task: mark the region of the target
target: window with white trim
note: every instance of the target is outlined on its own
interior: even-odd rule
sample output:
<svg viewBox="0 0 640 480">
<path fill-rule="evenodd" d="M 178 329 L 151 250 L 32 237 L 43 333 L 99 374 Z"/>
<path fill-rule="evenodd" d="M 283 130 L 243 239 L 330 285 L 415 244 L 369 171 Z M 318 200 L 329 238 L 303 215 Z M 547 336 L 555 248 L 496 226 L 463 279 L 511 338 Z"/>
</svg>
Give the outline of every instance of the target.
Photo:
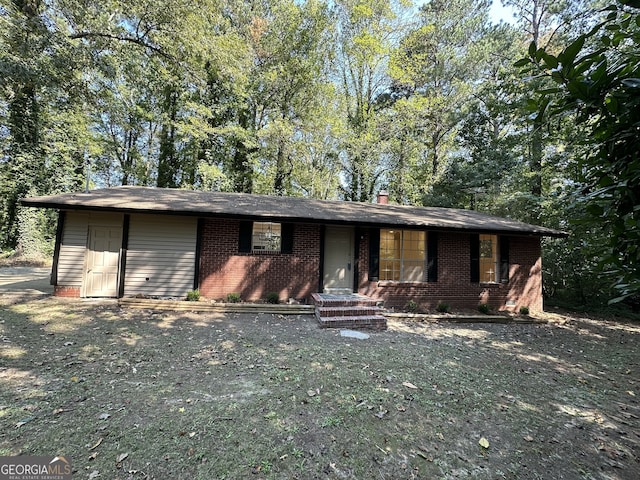
<svg viewBox="0 0 640 480">
<path fill-rule="evenodd" d="M 379 280 L 385 281 L 421 282 L 425 280 L 426 242 L 426 232 L 414 230 L 380 229 Z"/>
<path fill-rule="evenodd" d="M 282 231 L 280 223 L 266 222 L 253 222 L 251 250 L 257 252 L 281 252 Z"/>
</svg>

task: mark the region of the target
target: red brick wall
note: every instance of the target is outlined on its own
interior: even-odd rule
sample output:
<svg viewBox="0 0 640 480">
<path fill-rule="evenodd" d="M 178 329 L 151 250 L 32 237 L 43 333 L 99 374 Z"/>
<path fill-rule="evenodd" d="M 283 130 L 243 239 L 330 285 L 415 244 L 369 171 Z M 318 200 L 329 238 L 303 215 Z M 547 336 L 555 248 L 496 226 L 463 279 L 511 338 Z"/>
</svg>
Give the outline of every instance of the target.
<svg viewBox="0 0 640 480">
<path fill-rule="evenodd" d="M 440 233 L 438 244 L 438 282 L 402 283 L 378 281 L 369 281 L 368 276 L 368 232 L 360 240 L 358 292 L 384 301 L 386 307 L 403 309 L 409 300 L 415 301 L 422 310 L 434 310 L 440 302 L 447 303 L 453 310 L 468 309 L 476 310 L 479 303 L 487 303 L 496 311 L 508 310 L 518 312 L 520 307 L 526 306 L 532 311 L 542 311 L 542 284 L 540 239 L 536 237 L 510 237 L 510 279 L 508 283 L 490 284 L 470 283 L 470 235 L 465 233 Z"/>
<path fill-rule="evenodd" d="M 65 286 L 55 285 L 54 288 L 54 296 L 63 297 L 74 297 L 80 298 L 80 287 L 70 286 Z"/>
<path fill-rule="evenodd" d="M 470 235 L 466 233 L 440 233 L 438 244 L 438 282 L 418 283 L 370 282 L 368 278 L 369 234 L 366 229 L 359 232 L 359 265 L 358 292 L 384 301 L 387 307 L 403 309 L 409 300 L 417 302 L 423 310 L 434 310 L 439 302 L 448 303 L 453 310 L 469 309 L 476 310 L 479 303 L 487 303 L 495 310 L 517 311 L 524 305 L 532 311 L 542 311 L 542 285 L 540 241 L 538 237 L 510 237 L 510 282 L 503 284 L 470 284 Z M 240 293 L 242 300 L 263 300 L 270 292 L 277 292 L 282 300 L 289 298 L 306 299 L 319 288 L 321 226 L 297 224 L 294 229 L 293 254 L 238 253 L 239 222 L 234 220 L 211 219 L 206 221 L 203 231 L 200 266 L 200 290 L 203 297 L 225 300 L 229 293 Z"/>
<path fill-rule="evenodd" d="M 240 293 L 242 300 L 263 300 L 272 291 L 278 293 L 281 301 L 290 298 L 305 299 L 319 290 L 320 244 L 320 226 L 296 224 L 294 228 L 293 250 L 292 254 L 270 253 L 238 253 L 239 229 L 239 222 L 234 220 L 210 219 L 205 222 L 202 236 L 201 250 L 199 288 L 202 295 L 208 298 L 226 300 L 228 293 Z"/>
</svg>

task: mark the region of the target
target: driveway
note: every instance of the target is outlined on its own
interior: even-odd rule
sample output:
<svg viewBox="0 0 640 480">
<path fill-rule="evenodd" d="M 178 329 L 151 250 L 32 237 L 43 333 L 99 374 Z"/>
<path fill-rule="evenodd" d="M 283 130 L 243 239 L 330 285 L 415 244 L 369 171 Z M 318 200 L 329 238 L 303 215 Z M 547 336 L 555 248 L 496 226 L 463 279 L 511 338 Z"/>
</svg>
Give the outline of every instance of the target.
<svg viewBox="0 0 640 480">
<path fill-rule="evenodd" d="M 0 295 L 17 293 L 28 294 L 53 294 L 53 287 L 49 284 L 51 269 L 48 267 L 42 268 L 40 267 L 0 267 Z"/>
</svg>

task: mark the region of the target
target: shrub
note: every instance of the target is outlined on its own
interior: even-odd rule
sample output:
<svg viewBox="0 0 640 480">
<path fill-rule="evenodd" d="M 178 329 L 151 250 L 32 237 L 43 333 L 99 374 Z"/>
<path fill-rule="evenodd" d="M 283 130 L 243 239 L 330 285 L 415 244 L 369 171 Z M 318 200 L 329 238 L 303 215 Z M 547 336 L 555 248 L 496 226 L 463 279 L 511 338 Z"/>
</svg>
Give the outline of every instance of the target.
<svg viewBox="0 0 640 480">
<path fill-rule="evenodd" d="M 520 306 L 519 313 L 522 315 L 529 315 L 530 312 L 528 307 L 524 306 L 522 306 L 521 308 Z"/>
<path fill-rule="evenodd" d="M 276 292 L 271 292 L 267 294 L 266 299 L 267 303 L 274 304 L 278 304 L 279 302 L 279 294 Z"/>
<path fill-rule="evenodd" d="M 408 312 L 413 313 L 417 313 L 419 309 L 418 303 L 413 300 L 409 300 L 406 305 L 405 307 Z"/>
<path fill-rule="evenodd" d="M 449 304 L 443 302 L 439 302 L 436 308 L 436 309 L 438 312 L 443 313 L 448 313 L 450 312 L 450 308 Z"/>
<path fill-rule="evenodd" d="M 478 307 L 478 311 L 484 314 L 489 314 L 491 310 L 490 306 L 488 304 L 484 303 L 485 304 L 479 304 Z"/>
<path fill-rule="evenodd" d="M 241 301 L 241 297 L 239 293 L 229 293 L 227 296 L 227 302 L 232 303 L 238 303 Z"/>
<path fill-rule="evenodd" d="M 187 292 L 187 301 L 199 301 L 200 299 L 200 293 L 198 289 L 194 289 L 196 290 L 191 290 Z"/>
</svg>

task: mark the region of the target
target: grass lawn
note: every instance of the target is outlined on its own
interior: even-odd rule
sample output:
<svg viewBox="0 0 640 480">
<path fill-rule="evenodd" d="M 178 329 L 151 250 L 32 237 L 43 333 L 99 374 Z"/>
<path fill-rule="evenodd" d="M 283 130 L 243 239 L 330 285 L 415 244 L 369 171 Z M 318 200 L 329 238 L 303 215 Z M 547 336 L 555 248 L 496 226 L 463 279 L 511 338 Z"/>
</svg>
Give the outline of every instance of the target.
<svg viewBox="0 0 640 480">
<path fill-rule="evenodd" d="M 338 330 L 320 330 L 311 316 L 174 313 L 120 309 L 112 302 L 72 301 L 52 298 L 24 299 L 8 296 L 0 300 L 0 455 L 65 455 L 73 463 L 75 479 L 446 479 L 640 479 L 640 324 L 622 320 L 600 320 L 549 313 L 550 323 L 539 325 L 390 323 L 389 331 L 373 333 L 365 340 L 341 337 Z"/>
</svg>

